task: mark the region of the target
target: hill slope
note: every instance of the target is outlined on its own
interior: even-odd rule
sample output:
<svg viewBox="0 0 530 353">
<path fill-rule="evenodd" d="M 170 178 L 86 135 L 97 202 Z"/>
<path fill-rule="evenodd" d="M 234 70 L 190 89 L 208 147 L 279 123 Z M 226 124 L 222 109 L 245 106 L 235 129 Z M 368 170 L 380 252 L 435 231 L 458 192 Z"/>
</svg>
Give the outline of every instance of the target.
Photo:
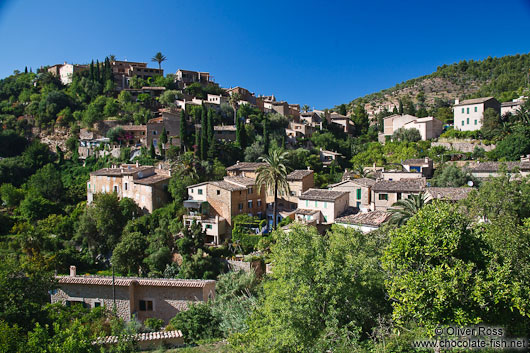
<svg viewBox="0 0 530 353">
<path fill-rule="evenodd" d="M 496 58 L 489 57 L 481 61 L 470 60 L 438 67 L 434 73 L 409 80 L 387 89 L 358 98 L 345 105 L 347 111 L 351 111 L 355 104 L 364 103 L 366 111 L 372 116 L 384 109 L 391 110 L 399 105 L 399 100 L 406 101 L 411 100 L 418 108 L 422 106 L 429 110 L 434 110 L 437 106 L 450 104 L 456 99 L 463 99 L 487 96 L 493 96 L 500 101 L 508 101 L 521 95 L 529 89 L 528 76 L 530 68 L 530 54 L 507 56 Z"/>
</svg>

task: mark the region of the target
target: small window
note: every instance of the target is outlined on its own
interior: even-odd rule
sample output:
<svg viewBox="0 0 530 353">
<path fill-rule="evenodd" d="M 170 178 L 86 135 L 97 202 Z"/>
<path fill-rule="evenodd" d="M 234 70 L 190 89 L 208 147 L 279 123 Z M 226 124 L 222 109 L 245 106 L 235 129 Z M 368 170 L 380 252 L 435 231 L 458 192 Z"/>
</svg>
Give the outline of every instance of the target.
<svg viewBox="0 0 530 353">
<path fill-rule="evenodd" d="M 217 190 L 216 193 L 218 195 L 220 195 L 220 190 Z"/>
<path fill-rule="evenodd" d="M 476 126 L 477 124 L 477 120 L 475 118 L 474 123 Z"/>
<path fill-rule="evenodd" d="M 324 202 L 324 208 L 327 208 L 327 202 Z"/>
<path fill-rule="evenodd" d="M 388 194 L 379 194 L 379 200 L 388 200 Z"/>
<path fill-rule="evenodd" d="M 202 195 L 203 194 L 203 190 L 202 189 L 198 189 L 198 195 Z"/>
<path fill-rule="evenodd" d="M 239 210 L 243 210 L 243 203 L 239 203 L 239 204 L 238 207 L 239 205 Z"/>
<path fill-rule="evenodd" d="M 467 109 L 467 114 L 471 113 L 470 112 L 470 109 L 468 107 Z"/>
<path fill-rule="evenodd" d="M 128 183 L 124 183 L 124 189 L 127 190 L 128 190 Z"/>
<path fill-rule="evenodd" d="M 462 121 L 462 126 L 466 125 L 465 124 L 465 121 L 463 119 Z"/>
<path fill-rule="evenodd" d="M 253 200 L 249 200 L 248 203 L 248 208 L 251 209 L 252 209 L 253 202 L 251 201 Z"/>
<path fill-rule="evenodd" d="M 310 206 L 309 205 L 309 201 L 307 199 L 306 201 L 306 207 Z"/>
<path fill-rule="evenodd" d="M 212 229 L 212 225 L 211 224 L 207 224 L 206 227 L 206 229 Z"/>
<path fill-rule="evenodd" d="M 117 193 L 118 193 L 118 186 L 115 185 L 113 188 L 114 192 Z"/>
<path fill-rule="evenodd" d="M 315 201 L 315 202 L 314 206 L 317 207 L 318 207 L 318 201 Z"/>
<path fill-rule="evenodd" d="M 253 194 L 253 188 L 251 187 L 249 189 L 248 187 L 248 192 L 249 196 L 251 194 Z"/>
<path fill-rule="evenodd" d="M 478 108 L 476 107 L 474 107 L 474 111 L 477 112 L 478 110 Z"/>
<path fill-rule="evenodd" d="M 468 119 L 467 117 L 466 122 L 469 126 L 469 118 Z"/>
<path fill-rule="evenodd" d="M 140 300 L 139 303 L 139 310 L 142 311 L 153 311 L 153 301 L 151 300 Z"/>
<path fill-rule="evenodd" d="M 99 302 L 94 302 L 94 308 L 101 307 L 101 303 Z"/>
<path fill-rule="evenodd" d="M 362 192 L 360 188 L 359 187 L 356 191 L 356 195 L 358 200 L 362 199 L 361 198 L 361 192 Z"/>
<path fill-rule="evenodd" d="M 261 207 L 262 204 L 261 200 L 257 200 L 257 206 L 260 207 Z"/>
<path fill-rule="evenodd" d="M 465 111 L 464 107 L 463 109 L 462 107 L 462 113 L 466 112 Z"/>
</svg>

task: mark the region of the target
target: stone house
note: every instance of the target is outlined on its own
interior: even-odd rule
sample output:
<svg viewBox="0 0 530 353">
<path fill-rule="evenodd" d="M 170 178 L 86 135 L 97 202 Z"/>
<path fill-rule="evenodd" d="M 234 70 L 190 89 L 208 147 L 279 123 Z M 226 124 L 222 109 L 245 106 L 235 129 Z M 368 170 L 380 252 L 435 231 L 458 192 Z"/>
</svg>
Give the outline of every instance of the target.
<svg viewBox="0 0 530 353">
<path fill-rule="evenodd" d="M 146 129 L 147 138 L 146 147 L 150 148 L 151 144 L 158 150 L 158 143 L 162 134 L 164 129 L 166 130 L 168 143 L 163 147 L 167 149 L 170 146 L 180 146 L 180 116 L 179 112 L 174 112 L 167 110 L 162 110 L 160 117 L 151 119 L 147 122 Z"/>
<path fill-rule="evenodd" d="M 421 159 L 408 159 L 402 162 L 402 166 L 406 171 L 411 172 L 421 173 L 423 177 L 430 178 L 433 176 L 434 169 L 433 164 L 433 160 L 427 157 Z"/>
<path fill-rule="evenodd" d="M 371 196 L 371 190 L 374 185 L 376 181 L 372 179 L 366 178 L 358 178 L 356 179 L 351 179 L 345 180 L 335 184 L 329 186 L 329 190 L 335 191 L 339 191 L 348 192 L 349 196 L 349 201 L 348 206 L 351 207 L 356 208 L 362 212 L 366 212 L 370 210 L 371 204 L 372 203 Z"/>
<path fill-rule="evenodd" d="M 372 211 L 380 210 L 385 211 L 389 208 L 396 202 L 402 199 L 406 199 L 410 195 L 415 194 L 419 194 L 425 190 L 426 182 L 425 178 L 419 179 L 403 179 L 398 181 L 382 180 L 377 180 L 372 189 Z"/>
<path fill-rule="evenodd" d="M 326 189 L 310 189 L 299 195 L 298 207 L 295 213 L 295 219 L 298 220 L 310 223 L 314 221 L 318 224 L 333 224 L 336 218 L 347 209 L 349 201 L 349 193 L 342 191 L 334 191 Z"/>
<path fill-rule="evenodd" d="M 190 85 L 194 83 L 199 83 L 202 85 L 214 84 L 213 76 L 212 76 L 207 72 L 202 72 L 186 70 L 178 69 L 176 73 L 176 81 L 180 89 L 185 88 Z"/>
<path fill-rule="evenodd" d="M 480 130 L 482 126 L 483 116 L 484 112 L 489 108 L 494 109 L 497 113 L 501 114 L 501 105 L 494 97 L 485 97 L 481 98 L 478 98 L 461 101 L 455 99 L 454 109 L 454 126 L 455 130 L 468 131 Z"/>
<path fill-rule="evenodd" d="M 344 215 L 336 219 L 335 223 L 342 226 L 356 229 L 364 233 L 368 233 L 378 229 L 381 225 L 389 219 L 391 215 L 391 213 L 383 211 L 372 211 L 374 212 L 359 213 L 347 215 Z"/>
<path fill-rule="evenodd" d="M 508 113 L 512 114 L 512 115 L 517 113 L 517 112 L 524 103 L 527 98 L 528 97 L 520 97 L 516 99 L 511 100 L 513 101 L 505 102 L 501 103 L 501 108 L 500 112 L 501 116 L 503 116 Z"/>
<path fill-rule="evenodd" d="M 427 201 L 435 199 L 445 201 L 452 202 L 456 202 L 461 200 L 467 198 L 470 192 L 475 189 L 467 187 L 427 187 L 425 190 L 426 199 Z"/>
<path fill-rule="evenodd" d="M 48 72 L 57 77 L 59 77 L 63 85 L 67 85 L 71 83 L 73 78 L 74 73 L 80 72 L 88 70 L 88 65 L 79 65 L 69 64 L 65 61 L 64 64 L 60 64 L 52 66 L 48 68 Z"/>
<path fill-rule="evenodd" d="M 420 133 L 422 140 L 428 140 L 440 136 L 443 131 L 443 122 L 433 117 L 418 118 L 418 117 L 406 114 L 402 115 L 396 114 L 384 118 L 384 128 L 383 137 L 391 137 L 395 132 L 401 128 L 409 129 L 416 128 Z"/>
<path fill-rule="evenodd" d="M 320 159 L 324 166 L 329 166 L 333 161 L 338 160 L 338 158 L 342 157 L 342 154 L 337 152 L 332 151 L 324 150 L 320 147 L 319 155 Z"/>
<path fill-rule="evenodd" d="M 138 146 L 147 146 L 147 125 L 120 125 L 118 126 L 124 130 L 127 142 L 129 145 Z"/>
<path fill-rule="evenodd" d="M 59 288 L 51 292 L 51 303 L 61 303 L 68 306 L 77 303 L 89 308 L 104 307 L 113 310 L 115 301 L 117 315 L 128 322 L 133 316 L 142 321 L 148 318 L 156 318 L 161 319 L 167 324 L 178 312 L 187 310 L 190 303 L 205 302 L 215 298 L 215 280 L 178 279 L 115 277 L 113 286 L 113 277 L 93 276 L 77 276 L 75 266 L 71 266 L 69 276 L 56 276 Z"/>
<path fill-rule="evenodd" d="M 189 210 L 188 215 L 184 215 L 184 221 L 187 225 L 194 221 L 201 223 L 208 236 L 211 236 L 210 241 L 216 244 L 222 243 L 224 236 L 230 233 L 230 230 L 233 225 L 233 217 L 243 213 L 261 218 L 265 217 L 266 207 L 266 197 L 264 189 L 258 190 L 255 184 L 255 179 L 241 176 L 227 176 L 221 181 L 212 181 L 189 186 L 188 191 L 189 200 L 185 201 L 184 206 Z"/>
<path fill-rule="evenodd" d="M 350 134 L 353 132 L 354 126 L 353 122 L 350 117 L 342 115 L 338 113 L 333 112 L 329 114 L 328 124 L 334 124 L 340 127 L 346 134 Z"/>
<path fill-rule="evenodd" d="M 97 193 L 108 193 L 115 192 L 120 199 L 127 197 L 135 201 L 144 213 L 150 213 L 154 210 L 165 205 L 169 200 L 169 195 L 167 189 L 170 177 L 170 172 L 162 169 L 156 169 L 152 166 L 142 166 L 131 164 L 124 164 L 119 167 L 105 168 L 90 173 L 90 178 L 87 184 L 87 200 L 89 204 L 93 201 L 94 197 Z"/>
<path fill-rule="evenodd" d="M 129 88 L 129 83 L 130 79 L 136 76 L 145 80 L 157 76 L 163 76 L 163 69 L 153 68 L 148 68 L 147 63 L 126 61 L 111 61 L 111 67 L 114 77 L 115 84 L 117 89 L 121 90 Z"/>
<path fill-rule="evenodd" d="M 322 127 L 322 120 L 320 116 L 315 112 L 303 112 L 301 113 L 300 114 L 300 123 L 306 124 L 311 126 L 316 129 L 320 130 Z"/>
<path fill-rule="evenodd" d="M 504 168 L 505 168 L 507 173 L 514 174 L 516 169 L 521 176 L 526 176 L 530 174 L 530 161 L 528 161 L 523 157 L 521 161 L 513 162 L 482 162 L 478 161 L 469 163 L 465 165 L 465 169 L 470 172 L 473 177 L 480 179 L 486 179 L 490 177 L 497 177 L 501 175 Z"/>
<path fill-rule="evenodd" d="M 257 169 L 262 166 L 266 166 L 267 164 L 263 162 L 239 162 L 239 160 L 236 164 L 226 168 L 227 174 L 229 176 L 241 176 L 255 179 L 257 175 Z"/>
<path fill-rule="evenodd" d="M 405 179 L 421 179 L 425 177 L 420 173 L 416 172 L 401 171 L 395 170 L 384 170 L 384 169 L 377 173 L 377 179 L 387 180 L 392 181 L 397 181 Z"/>
</svg>

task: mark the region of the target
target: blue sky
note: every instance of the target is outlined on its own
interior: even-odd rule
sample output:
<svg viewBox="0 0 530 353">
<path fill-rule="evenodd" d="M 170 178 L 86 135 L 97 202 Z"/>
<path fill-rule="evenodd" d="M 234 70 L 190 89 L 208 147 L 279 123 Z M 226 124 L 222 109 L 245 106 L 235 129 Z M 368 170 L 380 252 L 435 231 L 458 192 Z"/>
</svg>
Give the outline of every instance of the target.
<svg viewBox="0 0 530 353">
<path fill-rule="evenodd" d="M 173 73 L 179 68 L 210 72 L 223 87 L 242 86 L 258 94 L 275 94 L 277 98 L 318 108 L 328 108 L 436 70 L 437 66 L 467 59 L 476 59 L 530 52 L 530 0 L 482 1 L 302 1 L 179 1 L 118 1 L 0 0 L 0 77 L 5 77 L 15 70 L 64 62 L 85 63 L 93 59 L 102 59 L 109 54 L 132 61 L 148 61 L 159 50 L 169 58 L 163 65 L 166 73 Z"/>
</svg>

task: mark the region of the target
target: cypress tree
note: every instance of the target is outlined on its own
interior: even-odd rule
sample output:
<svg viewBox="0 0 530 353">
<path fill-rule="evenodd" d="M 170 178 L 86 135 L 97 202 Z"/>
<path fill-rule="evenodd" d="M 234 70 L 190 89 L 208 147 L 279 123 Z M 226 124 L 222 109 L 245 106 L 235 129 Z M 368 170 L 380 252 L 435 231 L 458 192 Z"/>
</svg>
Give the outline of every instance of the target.
<svg viewBox="0 0 530 353">
<path fill-rule="evenodd" d="M 28 73 L 28 69 L 26 65 L 25 70 L 25 74 L 27 74 Z"/>
<path fill-rule="evenodd" d="M 157 157 L 156 156 L 155 148 L 153 143 L 152 142 L 149 150 L 150 157 L 153 159 Z"/>
<path fill-rule="evenodd" d="M 241 139 L 241 130 L 240 121 L 238 118 L 236 121 L 236 144 L 241 148 L 242 148 Z"/>
<path fill-rule="evenodd" d="M 206 108 L 203 104 L 202 108 L 201 123 L 201 128 L 200 149 L 200 159 L 202 160 L 206 160 L 208 148 L 207 140 L 208 138 L 207 116 Z"/>
<path fill-rule="evenodd" d="M 164 126 L 162 132 L 162 133 L 160 137 L 160 141 L 165 145 L 167 142 L 168 141 L 167 132 Z"/>
<path fill-rule="evenodd" d="M 94 70 L 94 62 L 92 59 L 89 69 L 89 78 L 90 80 L 94 80 L 95 71 Z"/>
<path fill-rule="evenodd" d="M 213 143 L 214 141 L 214 127 L 213 110 L 209 109 L 208 111 L 207 118 L 207 129 L 208 127 L 207 134 L 208 132 L 207 138 L 207 142 L 209 145 Z"/>
<path fill-rule="evenodd" d="M 101 77 L 101 73 L 100 69 L 99 60 L 97 60 L 96 63 L 96 81 L 100 82 L 101 84 L 102 80 Z"/>
<path fill-rule="evenodd" d="M 244 149 L 247 147 L 247 138 L 245 126 L 245 122 L 246 121 L 242 120 L 240 122 L 240 138 L 241 148 Z"/>
<path fill-rule="evenodd" d="M 402 115 L 404 113 L 404 109 L 402 100 L 400 98 L 399 100 L 399 104 L 398 113 Z"/>
<path fill-rule="evenodd" d="M 263 133 L 264 151 L 266 155 L 268 155 L 270 142 L 270 138 L 268 130 L 268 122 L 266 116 L 265 119 L 263 121 Z"/>
<path fill-rule="evenodd" d="M 187 130 L 187 125 L 185 117 L 185 113 L 184 110 L 181 110 L 180 119 L 180 131 L 179 135 L 180 139 L 181 149 L 183 152 L 185 149 L 187 138 L 186 134 Z"/>
</svg>

